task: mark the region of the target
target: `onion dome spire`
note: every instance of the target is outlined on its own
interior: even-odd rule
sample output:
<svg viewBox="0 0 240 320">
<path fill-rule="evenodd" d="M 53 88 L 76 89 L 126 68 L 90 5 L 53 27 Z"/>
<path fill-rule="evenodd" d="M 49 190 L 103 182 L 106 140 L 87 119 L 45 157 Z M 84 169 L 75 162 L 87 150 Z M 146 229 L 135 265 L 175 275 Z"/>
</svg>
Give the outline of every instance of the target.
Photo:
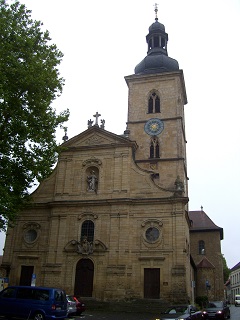
<svg viewBox="0 0 240 320">
<path fill-rule="evenodd" d="M 144 74 L 159 73 L 175 71 L 179 70 L 178 62 L 174 59 L 168 57 L 167 49 L 168 35 L 165 31 L 165 26 L 158 22 L 158 8 L 156 3 L 155 5 L 155 21 L 149 28 L 149 32 L 146 37 L 146 41 L 148 45 L 147 55 L 135 68 L 135 74 Z"/>
</svg>

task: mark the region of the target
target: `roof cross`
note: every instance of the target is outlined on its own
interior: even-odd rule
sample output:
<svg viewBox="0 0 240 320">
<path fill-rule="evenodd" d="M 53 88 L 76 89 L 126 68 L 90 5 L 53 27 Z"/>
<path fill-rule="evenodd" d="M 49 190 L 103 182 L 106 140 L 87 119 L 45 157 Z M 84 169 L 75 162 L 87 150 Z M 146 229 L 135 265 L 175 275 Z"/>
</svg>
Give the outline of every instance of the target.
<svg viewBox="0 0 240 320">
<path fill-rule="evenodd" d="M 98 119 L 101 115 L 101 113 L 100 115 L 97 111 L 95 115 L 92 116 L 96 118 L 95 125 L 99 126 L 98 125 Z"/>
</svg>

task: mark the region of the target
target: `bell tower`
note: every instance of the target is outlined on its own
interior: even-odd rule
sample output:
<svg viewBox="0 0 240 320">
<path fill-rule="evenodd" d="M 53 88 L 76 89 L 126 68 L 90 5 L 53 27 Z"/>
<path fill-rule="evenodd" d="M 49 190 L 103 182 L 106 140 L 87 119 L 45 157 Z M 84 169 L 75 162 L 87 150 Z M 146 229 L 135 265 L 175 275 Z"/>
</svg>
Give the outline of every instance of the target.
<svg viewBox="0 0 240 320">
<path fill-rule="evenodd" d="M 135 161 L 142 169 L 153 170 L 158 173 L 158 183 L 160 187 L 167 189 L 172 189 L 175 183 L 177 178 L 183 183 L 185 191 L 185 197 L 187 194 L 186 144 L 184 113 L 184 106 L 187 102 L 183 71 L 179 69 L 178 62 L 168 56 L 167 48 L 168 40 L 168 35 L 165 31 L 165 26 L 158 21 L 157 14 L 158 10 L 155 6 L 156 20 L 149 28 L 149 32 L 146 37 L 147 47 L 148 48 L 147 55 L 135 68 L 135 74 L 125 77 L 129 89 L 127 130 L 125 132 L 130 139 L 137 142 L 138 148 L 135 154 Z"/>
</svg>

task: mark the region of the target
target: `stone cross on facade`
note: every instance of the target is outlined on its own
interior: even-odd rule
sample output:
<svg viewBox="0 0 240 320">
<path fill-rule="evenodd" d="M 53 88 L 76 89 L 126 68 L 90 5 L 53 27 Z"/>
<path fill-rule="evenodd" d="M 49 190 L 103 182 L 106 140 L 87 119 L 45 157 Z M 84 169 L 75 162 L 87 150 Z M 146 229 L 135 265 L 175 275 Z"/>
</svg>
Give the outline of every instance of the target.
<svg viewBox="0 0 240 320">
<path fill-rule="evenodd" d="M 92 116 L 96 118 L 95 125 L 99 126 L 98 125 L 98 119 L 101 115 L 101 113 L 100 115 L 97 111 L 95 115 Z"/>
</svg>

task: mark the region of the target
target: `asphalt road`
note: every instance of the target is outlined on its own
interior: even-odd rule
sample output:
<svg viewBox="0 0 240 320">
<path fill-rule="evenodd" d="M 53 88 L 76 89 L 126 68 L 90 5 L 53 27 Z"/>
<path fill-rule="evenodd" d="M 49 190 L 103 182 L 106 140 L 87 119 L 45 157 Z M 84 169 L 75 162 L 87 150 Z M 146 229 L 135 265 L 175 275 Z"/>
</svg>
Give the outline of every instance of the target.
<svg viewBox="0 0 240 320">
<path fill-rule="evenodd" d="M 70 319 L 79 320 L 154 320 L 160 316 L 156 314 L 145 313 L 141 313 L 121 312 L 110 312 L 98 311 L 94 311 L 88 312 L 87 310 L 79 317 L 75 317 Z M 240 320 L 240 307 L 230 306 L 231 317 L 230 320 Z"/>
<path fill-rule="evenodd" d="M 141 313 L 121 312 L 113 312 L 95 311 L 89 312 L 85 311 L 80 317 L 74 317 L 69 319 L 74 320 L 155 320 L 156 316 L 152 314 L 146 313 Z"/>
<path fill-rule="evenodd" d="M 81 316 L 77 316 L 69 318 L 67 319 L 70 320 L 154 320 L 159 317 L 159 315 L 147 313 L 118 312 L 102 311 L 88 311 L 86 310 Z M 231 316 L 230 320 L 240 320 L 240 307 L 230 306 Z M 5 320 L 5 318 L 0 316 L 0 320 Z"/>
</svg>

